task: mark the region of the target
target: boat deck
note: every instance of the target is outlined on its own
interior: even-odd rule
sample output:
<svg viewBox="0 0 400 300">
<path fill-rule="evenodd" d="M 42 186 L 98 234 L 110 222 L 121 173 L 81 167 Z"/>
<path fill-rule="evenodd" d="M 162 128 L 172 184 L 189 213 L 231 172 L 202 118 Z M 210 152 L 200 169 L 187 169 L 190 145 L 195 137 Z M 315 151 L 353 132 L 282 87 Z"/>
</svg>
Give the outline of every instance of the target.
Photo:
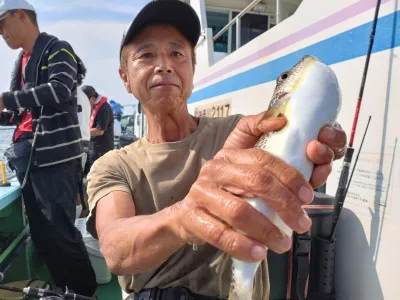
<svg viewBox="0 0 400 300">
<path fill-rule="evenodd" d="M 117 276 L 113 275 L 112 276 L 112 280 L 108 283 L 99 285 L 97 289 L 96 294 L 99 300 L 109 300 L 114 299 L 119 300 L 117 299 L 122 299 L 122 296 L 121 289 L 118 282 Z"/>
<path fill-rule="evenodd" d="M 10 180 L 11 186 L 0 186 L 0 272 L 5 274 L 2 284 L 19 281 L 33 279 L 51 282 L 51 277 L 44 263 L 39 257 L 36 252 L 29 234 L 29 227 L 27 223 L 23 209 L 21 190 L 18 182 L 15 178 Z M 100 284 L 96 292 L 97 297 L 101 300 L 122 299 L 121 289 L 118 283 L 117 277 L 114 274 L 111 281 L 106 284 Z"/>
</svg>

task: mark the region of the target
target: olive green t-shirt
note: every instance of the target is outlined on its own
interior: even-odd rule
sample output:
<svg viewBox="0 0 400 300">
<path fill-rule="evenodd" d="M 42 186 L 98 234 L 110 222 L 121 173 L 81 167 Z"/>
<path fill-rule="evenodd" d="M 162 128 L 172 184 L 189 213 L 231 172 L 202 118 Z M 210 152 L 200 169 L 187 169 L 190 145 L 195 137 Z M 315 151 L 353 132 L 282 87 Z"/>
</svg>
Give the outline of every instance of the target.
<svg viewBox="0 0 400 300">
<path fill-rule="evenodd" d="M 88 231 L 96 238 L 95 225 L 95 212 L 96 204 L 101 198 L 114 191 L 123 191 L 131 194 L 136 208 L 136 215 L 146 215 L 155 213 L 185 198 L 193 184 L 196 180 L 203 165 L 214 156 L 223 146 L 225 141 L 242 116 L 237 115 L 224 118 L 200 118 L 198 128 L 188 137 L 181 141 L 157 144 L 151 144 L 145 137 L 122 149 L 109 152 L 95 162 L 88 177 L 88 190 L 90 214 L 88 218 Z M 142 274 L 120 276 L 119 281 L 123 289 L 128 292 L 137 292 L 144 288 L 157 287 L 161 288 L 183 286 L 198 294 L 217 297 L 228 297 L 231 283 L 231 258 L 224 253 L 209 244 L 200 245 L 196 251 L 190 245 L 182 247 L 177 251 L 164 263 L 156 269 Z M 268 271 L 266 261 L 264 261 L 258 271 L 256 281 L 257 299 L 268 299 L 269 291 Z"/>
</svg>

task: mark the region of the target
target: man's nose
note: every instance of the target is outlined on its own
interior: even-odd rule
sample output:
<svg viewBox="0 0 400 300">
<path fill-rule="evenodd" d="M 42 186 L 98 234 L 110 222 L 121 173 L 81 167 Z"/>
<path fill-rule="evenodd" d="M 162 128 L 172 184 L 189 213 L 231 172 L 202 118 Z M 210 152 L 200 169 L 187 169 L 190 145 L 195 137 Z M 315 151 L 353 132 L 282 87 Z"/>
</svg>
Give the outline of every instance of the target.
<svg viewBox="0 0 400 300">
<path fill-rule="evenodd" d="M 170 60 L 167 55 L 160 55 L 157 61 L 157 65 L 155 69 L 156 72 L 159 73 L 165 72 L 168 73 L 172 73 L 173 71 Z"/>
</svg>

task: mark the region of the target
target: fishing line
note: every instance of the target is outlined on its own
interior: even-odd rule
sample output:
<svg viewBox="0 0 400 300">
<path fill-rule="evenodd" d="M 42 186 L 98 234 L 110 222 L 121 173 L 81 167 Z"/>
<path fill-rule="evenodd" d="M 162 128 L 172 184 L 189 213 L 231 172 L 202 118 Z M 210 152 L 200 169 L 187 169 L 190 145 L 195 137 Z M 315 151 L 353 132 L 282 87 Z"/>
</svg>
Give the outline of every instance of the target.
<svg viewBox="0 0 400 300">
<path fill-rule="evenodd" d="M 371 116 L 369 116 L 368 120 L 360 146 L 359 150 L 357 154 L 353 168 L 348 182 L 344 196 L 345 197 L 347 196 L 348 190 L 350 186 L 350 184 L 352 180 L 359 157 L 361 151 L 363 146 L 364 142 L 369 126 L 371 118 Z"/>
</svg>

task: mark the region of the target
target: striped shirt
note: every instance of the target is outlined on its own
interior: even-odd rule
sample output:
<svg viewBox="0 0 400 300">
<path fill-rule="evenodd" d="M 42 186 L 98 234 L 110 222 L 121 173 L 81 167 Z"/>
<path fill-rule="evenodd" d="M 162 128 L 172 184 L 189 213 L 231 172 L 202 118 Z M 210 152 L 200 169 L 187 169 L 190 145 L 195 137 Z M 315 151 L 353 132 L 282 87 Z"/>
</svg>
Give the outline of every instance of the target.
<svg viewBox="0 0 400 300">
<path fill-rule="evenodd" d="M 32 113 L 32 128 L 34 133 L 37 129 L 37 138 L 34 156 L 34 165 L 43 167 L 64 162 L 81 157 L 83 152 L 81 142 L 81 136 L 77 114 L 77 75 L 78 67 L 76 55 L 69 44 L 45 33 L 41 33 L 35 43 L 29 60 L 26 66 L 24 75 L 25 83 L 22 89 L 20 84 L 22 75 L 20 69 L 22 58 L 22 52 L 17 60 L 11 83 L 11 91 L 2 94 L 4 104 L 7 109 L 14 110 L 29 109 Z"/>
</svg>

